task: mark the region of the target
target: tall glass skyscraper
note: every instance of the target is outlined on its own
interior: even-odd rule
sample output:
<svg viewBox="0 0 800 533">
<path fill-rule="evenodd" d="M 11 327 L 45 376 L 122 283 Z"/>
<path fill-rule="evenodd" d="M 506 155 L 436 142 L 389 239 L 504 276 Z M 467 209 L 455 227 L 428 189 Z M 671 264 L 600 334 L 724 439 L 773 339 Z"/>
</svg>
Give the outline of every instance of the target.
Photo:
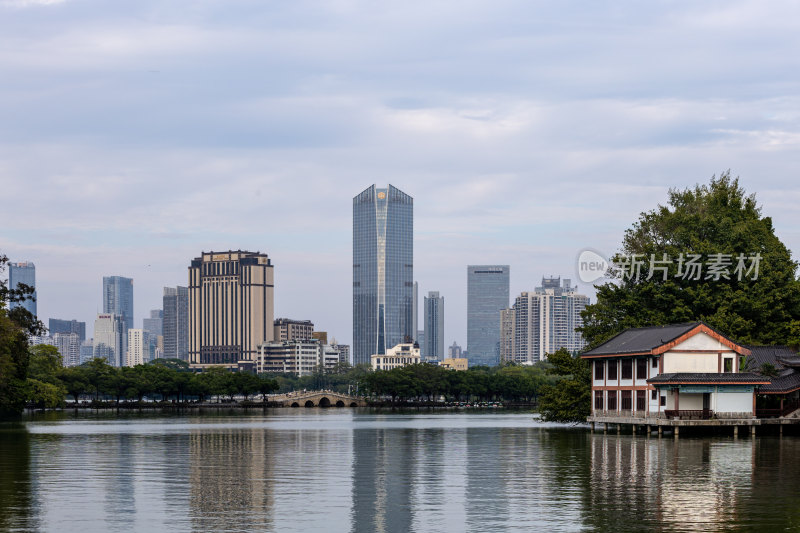
<svg viewBox="0 0 800 533">
<path fill-rule="evenodd" d="M 134 325 L 133 288 L 133 279 L 119 276 L 108 276 L 103 278 L 103 313 L 108 314 L 112 313 L 120 317 L 125 328 L 124 336 L 127 340 L 127 329 L 133 329 Z"/>
<path fill-rule="evenodd" d="M 430 291 L 427 297 L 424 297 L 424 342 L 423 355 L 427 358 L 432 359 L 443 360 L 445 356 L 444 345 L 444 298 L 440 296 L 438 291 Z"/>
<path fill-rule="evenodd" d="M 500 348 L 500 319 L 501 311 L 509 306 L 510 269 L 509 265 L 469 265 L 468 270 L 468 293 L 467 312 L 468 316 L 467 333 L 467 351 L 470 368 L 479 365 L 495 366 L 499 364 Z"/>
<path fill-rule="evenodd" d="M 413 198 L 391 185 L 386 188 L 377 188 L 374 184 L 353 198 L 353 364 L 369 363 L 372 354 L 385 354 L 386 350 L 404 341 L 406 337 L 415 338 L 413 308 Z"/>
<path fill-rule="evenodd" d="M 9 263 L 9 288 L 13 290 L 18 288 L 19 284 L 24 284 L 35 289 L 35 265 L 31 262 L 18 262 L 14 263 Z M 36 291 L 34 290 L 33 294 L 29 296 L 22 302 L 12 302 L 8 309 L 13 309 L 17 307 L 22 307 L 28 310 L 32 315 L 37 316 Z"/>
</svg>

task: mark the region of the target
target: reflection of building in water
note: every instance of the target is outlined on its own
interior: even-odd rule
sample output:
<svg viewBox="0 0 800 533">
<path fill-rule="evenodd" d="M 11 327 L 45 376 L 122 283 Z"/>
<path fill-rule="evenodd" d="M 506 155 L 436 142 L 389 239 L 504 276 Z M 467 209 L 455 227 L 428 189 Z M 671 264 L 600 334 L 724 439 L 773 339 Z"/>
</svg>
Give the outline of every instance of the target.
<svg viewBox="0 0 800 533">
<path fill-rule="evenodd" d="M 467 530 L 475 530 L 496 531 L 502 529 L 507 519 L 507 499 L 504 494 L 507 477 L 502 470 L 505 459 L 502 453 L 502 432 L 494 428 L 467 428 L 466 433 L 467 456 L 466 461 L 466 483 L 465 490 L 467 495 L 466 516 Z M 492 521 L 492 517 L 496 517 L 497 522 Z"/>
<path fill-rule="evenodd" d="M 749 439 L 723 442 L 708 440 L 663 440 L 594 435 L 591 439 L 591 482 L 587 488 L 588 511 L 585 515 L 588 528 L 609 531 L 630 528 L 631 524 L 637 524 L 643 529 L 673 530 L 683 528 L 718 530 L 735 521 L 739 496 L 751 494 L 754 441 Z"/>
<path fill-rule="evenodd" d="M 273 468 L 274 451 L 269 448 L 268 431 L 244 431 L 233 428 L 219 431 L 198 430 L 190 435 L 189 448 L 191 469 L 190 478 L 190 504 L 193 528 L 199 531 L 234 531 L 267 530 L 273 527 L 272 518 L 274 493 Z"/>
<path fill-rule="evenodd" d="M 414 442 L 414 430 L 357 429 L 353 441 L 353 457 L 352 488 L 353 494 L 352 521 L 352 532 L 370 532 L 413 531 L 412 492 L 416 453 Z"/>
</svg>

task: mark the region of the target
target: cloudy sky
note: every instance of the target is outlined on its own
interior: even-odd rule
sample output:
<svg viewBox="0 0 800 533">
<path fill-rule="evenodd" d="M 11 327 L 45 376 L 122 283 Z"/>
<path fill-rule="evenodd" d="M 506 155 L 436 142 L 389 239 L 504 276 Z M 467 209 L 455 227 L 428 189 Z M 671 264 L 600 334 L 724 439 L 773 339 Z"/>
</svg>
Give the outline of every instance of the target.
<svg viewBox="0 0 800 533">
<path fill-rule="evenodd" d="M 415 273 L 421 293 L 438 289 L 446 299 L 446 342 L 466 343 L 466 264 L 511 264 L 512 294 L 533 288 L 544 274 L 577 278 L 574 262 L 582 247 L 612 253 L 639 213 L 665 201 L 669 187 L 687 187 L 730 168 L 773 218 L 778 235 L 794 251 L 800 250 L 800 187 L 800 4 L 793 2 L 660 2 L 402 1 L 271 2 L 238 0 L 108 2 L 89 0 L 0 0 L 0 188 L 3 197 L 0 250 L 12 259 L 36 262 L 40 317 L 78 318 L 94 325 L 104 274 L 134 277 L 136 326 L 150 309 L 160 307 L 162 286 L 186 284 L 188 262 L 203 250 L 248 249 L 269 253 L 276 267 L 276 315 L 311 320 L 342 342 L 351 342 L 351 249 L 352 197 L 371 184 L 393 184 L 415 198 Z"/>
</svg>

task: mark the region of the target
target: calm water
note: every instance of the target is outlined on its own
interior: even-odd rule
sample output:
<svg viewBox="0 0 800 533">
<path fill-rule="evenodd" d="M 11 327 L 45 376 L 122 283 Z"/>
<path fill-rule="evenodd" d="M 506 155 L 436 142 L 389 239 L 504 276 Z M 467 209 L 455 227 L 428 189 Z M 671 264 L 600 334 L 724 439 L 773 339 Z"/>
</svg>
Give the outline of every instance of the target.
<svg viewBox="0 0 800 533">
<path fill-rule="evenodd" d="M 52 413 L 16 426 L 0 426 L 0 531 L 341 531 L 348 532 L 597 530 L 595 531 L 800 529 L 800 437 L 716 438 L 664 438 L 591 434 L 586 429 L 537 424 L 530 414 L 506 413 L 379 414 L 349 410 L 294 409 L 255 414 L 239 412 L 183 416 L 123 415 L 123 419 L 104 415 Z"/>
</svg>

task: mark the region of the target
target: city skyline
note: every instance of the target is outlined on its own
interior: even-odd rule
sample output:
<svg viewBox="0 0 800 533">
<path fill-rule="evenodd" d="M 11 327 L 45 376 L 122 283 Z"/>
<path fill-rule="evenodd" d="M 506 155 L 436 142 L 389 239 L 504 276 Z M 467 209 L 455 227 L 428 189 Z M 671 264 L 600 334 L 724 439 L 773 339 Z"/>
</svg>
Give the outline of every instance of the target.
<svg viewBox="0 0 800 533">
<path fill-rule="evenodd" d="M 533 290 L 540 277 L 559 274 L 578 279 L 571 269 L 578 251 L 589 247 L 611 255 L 639 214 L 666 201 L 670 187 L 688 188 L 730 168 L 748 192 L 754 192 L 786 246 L 800 253 L 800 227 L 793 176 L 800 141 L 796 91 L 800 75 L 790 50 L 800 37 L 786 24 L 800 15 L 800 5 L 741 2 L 679 6 L 672 4 L 627 5 L 623 12 L 604 7 L 525 3 L 376 6 L 357 3 L 315 6 L 316 17 L 299 16 L 309 6 L 204 2 L 187 17 L 184 9 L 148 0 L 131 4 L 32 0 L 1 3 L 0 30 L 9 53 L 0 57 L 0 67 L 14 83 L 1 87 L 2 183 L 7 198 L 0 250 L 13 260 L 36 263 L 39 316 L 78 319 L 91 327 L 102 308 L 100 278 L 111 273 L 135 279 L 135 326 L 161 303 L 162 287 L 187 285 L 186 262 L 202 250 L 237 248 L 268 251 L 277 263 L 276 311 L 282 316 L 308 318 L 351 343 L 351 216 L 348 201 L 369 182 L 392 183 L 415 198 L 415 278 L 423 294 L 434 289 L 447 296 L 446 343 L 466 344 L 466 295 L 462 266 L 481 262 L 513 265 L 512 294 Z M 208 91 L 210 80 L 226 80 L 225 90 Z M 595 298 L 591 286 L 580 284 L 580 292 Z"/>
</svg>

